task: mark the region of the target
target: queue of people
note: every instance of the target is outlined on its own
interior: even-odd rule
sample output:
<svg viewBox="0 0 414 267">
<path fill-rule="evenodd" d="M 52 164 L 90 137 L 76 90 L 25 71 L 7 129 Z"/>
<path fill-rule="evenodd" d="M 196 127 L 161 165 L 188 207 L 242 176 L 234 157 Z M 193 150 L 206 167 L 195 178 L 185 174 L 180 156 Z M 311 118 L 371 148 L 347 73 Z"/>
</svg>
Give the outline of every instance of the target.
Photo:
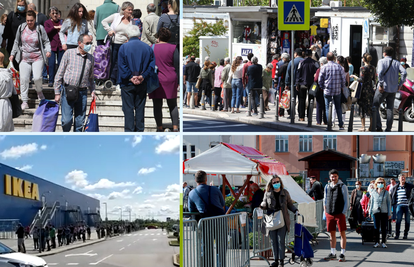
<svg viewBox="0 0 414 267">
<path fill-rule="evenodd" d="M 95 11 L 88 11 L 83 4 L 77 3 L 71 8 L 66 19 L 61 19 L 57 7 L 50 7 L 48 17 L 36 11 L 35 4 L 28 4 L 26 0 L 16 0 L 16 9 L 6 17 L 3 35 L 2 47 L 6 47 L 15 68 L 20 71 L 22 110 L 28 109 L 28 94 L 31 76 L 39 99 L 44 99 L 43 90 L 43 82 L 55 89 L 55 101 L 62 105 L 62 127 L 65 132 L 70 131 L 73 125 L 75 131 L 82 131 L 86 116 L 88 89 L 94 102 L 95 98 L 95 60 L 92 54 L 95 45 L 104 45 L 105 37 L 112 38 L 110 66 L 110 79 L 121 92 L 122 102 L 122 109 L 124 113 L 125 131 L 144 131 L 144 119 L 147 85 L 154 72 L 159 77 L 159 87 L 149 95 L 154 103 L 153 111 L 157 126 L 157 131 L 164 131 L 162 120 L 162 101 L 166 98 L 173 124 L 173 131 L 178 131 L 179 123 L 177 101 L 178 82 L 179 26 L 178 4 L 176 0 L 167 0 L 168 11 L 159 16 L 155 15 L 156 7 L 152 2 L 147 7 L 148 15 L 141 20 L 142 12 L 134 7 L 128 0 L 119 6 L 111 0 L 107 0 Z M 11 106 L 10 101 L 3 101 L 2 106 L 7 113 L 1 118 L 4 131 L 12 131 Z M 4 72 L 4 94 L 10 95 L 9 72 Z M 131 42 L 143 48 L 138 50 L 133 49 L 120 49 L 124 46 L 129 47 Z M 77 87 L 73 97 L 68 94 L 68 87 Z M 46 74 L 49 69 L 49 78 Z"/>
</svg>

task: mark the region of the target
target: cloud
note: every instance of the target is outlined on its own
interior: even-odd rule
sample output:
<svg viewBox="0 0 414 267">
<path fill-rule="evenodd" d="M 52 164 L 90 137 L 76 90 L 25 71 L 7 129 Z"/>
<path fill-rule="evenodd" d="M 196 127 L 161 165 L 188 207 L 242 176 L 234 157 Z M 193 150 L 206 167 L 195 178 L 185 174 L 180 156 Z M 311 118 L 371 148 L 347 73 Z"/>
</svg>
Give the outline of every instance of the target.
<svg viewBox="0 0 414 267">
<path fill-rule="evenodd" d="M 90 193 L 86 195 L 89 196 L 93 198 L 95 198 L 101 200 L 107 199 L 108 198 L 104 195 L 96 193 Z"/>
<path fill-rule="evenodd" d="M 117 199 L 127 199 L 132 197 L 129 194 L 130 190 L 126 189 L 120 192 L 113 192 L 108 195 L 108 199 L 110 200 Z"/>
<path fill-rule="evenodd" d="M 126 187 L 135 186 L 135 183 L 133 182 L 124 182 L 116 183 L 107 179 L 103 178 L 105 179 L 100 179 L 97 183 L 93 184 L 89 184 L 87 185 L 83 188 L 82 189 L 86 190 L 105 189 L 121 187 Z"/>
<path fill-rule="evenodd" d="M 153 201 L 162 202 L 172 202 L 179 201 L 180 197 L 180 193 L 182 189 L 179 184 L 171 184 L 173 185 L 168 185 L 164 193 L 159 194 L 155 194 L 151 195 L 151 200 L 149 201 L 144 201 L 144 203 L 149 203 L 150 201 L 155 202 Z"/>
<path fill-rule="evenodd" d="M 47 145 L 43 145 L 39 148 L 42 150 L 46 150 L 47 149 Z"/>
<path fill-rule="evenodd" d="M 143 189 L 141 186 L 136 187 L 133 191 L 132 194 L 138 194 L 142 193 Z"/>
<path fill-rule="evenodd" d="M 75 187 L 80 188 L 85 188 L 89 183 L 86 179 L 88 175 L 88 174 L 84 172 L 81 170 L 76 170 L 69 172 L 65 177 L 66 184 L 67 183 L 71 184 Z"/>
<path fill-rule="evenodd" d="M 15 168 L 21 171 L 27 171 L 32 169 L 33 165 L 25 165 L 21 167 L 17 167 Z"/>
<path fill-rule="evenodd" d="M 179 152 L 180 142 L 180 137 L 177 135 L 166 135 L 168 136 L 163 136 L 164 141 L 155 148 L 155 152 L 158 154 L 162 154 L 177 153 Z"/>
<path fill-rule="evenodd" d="M 134 147 L 138 145 L 140 142 L 141 144 L 141 142 L 143 138 L 141 135 L 136 135 L 133 137 L 132 146 L 133 147 Z"/>
<path fill-rule="evenodd" d="M 33 154 L 37 152 L 38 150 L 38 144 L 34 143 L 30 143 L 32 144 L 27 144 L 18 146 L 14 146 L 1 152 L 0 155 L 3 159 L 17 159 L 23 156 L 28 156 Z"/>
<path fill-rule="evenodd" d="M 138 205 L 137 207 L 139 210 L 154 209 L 155 209 L 155 205 L 149 204 L 140 204 L 142 205 Z"/>
<path fill-rule="evenodd" d="M 162 165 L 161 164 L 157 164 L 156 167 L 158 168 L 162 168 Z"/>
<path fill-rule="evenodd" d="M 157 169 L 154 167 L 150 167 L 152 168 L 142 168 L 138 171 L 138 175 L 146 175 L 151 173 L 155 171 Z"/>
<path fill-rule="evenodd" d="M 125 142 L 129 142 L 130 138 L 125 138 L 124 140 Z"/>
</svg>

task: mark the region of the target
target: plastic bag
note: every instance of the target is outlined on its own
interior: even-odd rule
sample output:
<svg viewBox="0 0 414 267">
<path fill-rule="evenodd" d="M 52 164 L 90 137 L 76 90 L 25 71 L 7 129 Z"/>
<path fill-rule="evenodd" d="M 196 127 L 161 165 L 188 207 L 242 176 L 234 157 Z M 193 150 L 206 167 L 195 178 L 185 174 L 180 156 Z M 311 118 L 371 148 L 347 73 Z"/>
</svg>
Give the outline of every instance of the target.
<svg viewBox="0 0 414 267">
<path fill-rule="evenodd" d="M 288 90 L 284 90 L 282 94 L 282 96 L 280 100 L 279 106 L 280 108 L 289 109 L 290 107 L 290 91 Z"/>
<path fill-rule="evenodd" d="M 9 62 L 8 66 L 7 68 L 11 70 L 13 74 L 13 83 L 14 87 L 16 90 L 17 94 L 20 94 L 20 78 L 19 71 L 17 71 L 14 67 L 12 62 Z"/>
</svg>

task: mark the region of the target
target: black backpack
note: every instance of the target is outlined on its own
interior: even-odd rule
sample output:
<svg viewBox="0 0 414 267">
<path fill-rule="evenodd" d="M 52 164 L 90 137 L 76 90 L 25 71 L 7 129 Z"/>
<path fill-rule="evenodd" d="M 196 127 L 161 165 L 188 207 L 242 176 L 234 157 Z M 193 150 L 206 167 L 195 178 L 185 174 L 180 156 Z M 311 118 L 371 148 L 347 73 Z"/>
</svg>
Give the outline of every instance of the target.
<svg viewBox="0 0 414 267">
<path fill-rule="evenodd" d="M 179 40 L 179 27 L 180 27 L 178 19 L 178 14 L 176 19 L 171 19 L 171 17 L 167 14 L 166 14 L 170 20 L 171 23 L 170 24 L 168 28 L 169 29 L 171 33 L 171 37 L 168 43 L 175 44 L 177 45 Z"/>
</svg>

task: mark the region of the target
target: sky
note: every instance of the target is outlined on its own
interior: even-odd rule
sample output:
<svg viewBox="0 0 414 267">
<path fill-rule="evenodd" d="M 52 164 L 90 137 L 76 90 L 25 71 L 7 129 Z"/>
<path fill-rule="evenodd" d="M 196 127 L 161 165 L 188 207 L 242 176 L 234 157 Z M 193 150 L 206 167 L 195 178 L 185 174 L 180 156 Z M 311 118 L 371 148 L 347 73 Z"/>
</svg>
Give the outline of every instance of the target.
<svg viewBox="0 0 414 267">
<path fill-rule="evenodd" d="M 152 218 L 164 221 L 167 217 L 179 219 L 179 194 L 182 190 L 179 185 L 180 173 L 180 160 L 179 156 L 180 140 L 179 135 L 159 135 L 155 136 L 147 135 L 76 136 L 70 135 L 9 135 L 0 137 L 0 162 L 54 183 L 59 184 L 100 200 L 101 206 L 101 216 L 105 219 L 105 206 L 103 202 L 107 202 L 108 219 L 120 220 L 120 208 L 122 208 L 124 221 L 129 219 L 129 211 L 131 211 L 131 219 L 138 218 Z"/>
</svg>

